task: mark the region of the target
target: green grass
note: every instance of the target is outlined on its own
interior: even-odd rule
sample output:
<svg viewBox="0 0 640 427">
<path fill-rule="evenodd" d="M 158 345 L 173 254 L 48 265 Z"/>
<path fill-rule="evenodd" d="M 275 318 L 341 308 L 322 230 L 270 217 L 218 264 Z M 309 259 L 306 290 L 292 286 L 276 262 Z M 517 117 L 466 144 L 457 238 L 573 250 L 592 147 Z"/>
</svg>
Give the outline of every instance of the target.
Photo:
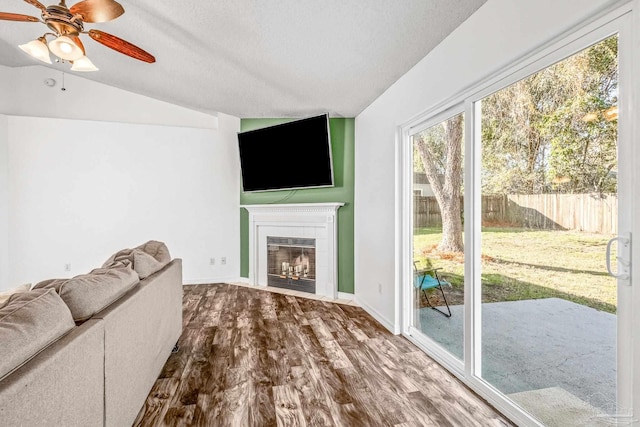
<svg viewBox="0 0 640 427">
<path fill-rule="evenodd" d="M 511 228 L 483 228 L 481 244 L 482 258 L 482 302 L 510 301 L 554 297 L 561 298 L 611 313 L 616 313 L 616 281 L 606 273 L 605 256 L 606 245 L 611 236 L 606 235 L 568 231 L 531 230 Z M 462 304 L 464 279 L 464 261 L 461 254 L 439 253 L 435 248 L 441 239 L 441 230 L 437 228 L 415 229 L 414 242 L 415 253 L 424 255 L 433 260 L 436 267 L 442 267 L 444 275 L 453 285 L 450 295 L 454 304 Z"/>
</svg>

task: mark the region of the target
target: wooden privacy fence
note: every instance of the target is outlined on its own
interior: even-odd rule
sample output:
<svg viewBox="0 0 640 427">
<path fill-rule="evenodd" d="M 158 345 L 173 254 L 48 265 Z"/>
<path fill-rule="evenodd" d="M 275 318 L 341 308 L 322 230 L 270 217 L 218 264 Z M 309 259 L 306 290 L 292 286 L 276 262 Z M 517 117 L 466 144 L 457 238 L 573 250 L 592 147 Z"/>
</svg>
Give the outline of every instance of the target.
<svg viewBox="0 0 640 427">
<path fill-rule="evenodd" d="M 482 224 L 542 229 L 574 230 L 610 234 L 617 234 L 617 194 L 536 194 L 532 195 L 488 195 L 482 196 Z M 442 222 L 440 210 L 435 197 L 414 196 L 414 227 L 430 227 L 441 226 Z"/>
</svg>

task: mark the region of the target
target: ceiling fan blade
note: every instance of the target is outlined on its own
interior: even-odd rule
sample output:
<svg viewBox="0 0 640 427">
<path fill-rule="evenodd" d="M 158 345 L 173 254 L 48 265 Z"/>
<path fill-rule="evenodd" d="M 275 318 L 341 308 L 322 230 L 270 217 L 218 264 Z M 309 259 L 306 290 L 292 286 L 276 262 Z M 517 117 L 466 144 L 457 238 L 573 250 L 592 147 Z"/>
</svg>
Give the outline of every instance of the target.
<svg viewBox="0 0 640 427">
<path fill-rule="evenodd" d="M 124 40 L 112 35 L 99 30 L 91 29 L 88 33 L 90 37 L 99 43 L 119 52 L 144 62 L 153 63 L 156 61 L 155 57 L 138 47 Z"/>
<path fill-rule="evenodd" d="M 25 22 L 40 22 L 40 19 L 39 19 L 35 17 L 26 15 L 10 13 L 0 12 L 0 20 L 14 21 Z"/>
<path fill-rule="evenodd" d="M 87 55 L 83 44 L 79 36 L 76 36 L 70 35 L 67 37 L 70 37 L 77 46 L 82 50 L 83 54 Z"/>
<path fill-rule="evenodd" d="M 77 14 L 81 15 L 84 22 L 93 23 L 98 23 L 110 21 L 118 17 L 124 13 L 124 7 L 114 0 L 84 0 L 74 5 L 69 9 L 72 14 Z"/>
<path fill-rule="evenodd" d="M 46 9 L 46 7 L 41 3 L 37 0 L 23 0 L 26 2 L 34 6 L 43 11 L 47 10 Z"/>
</svg>

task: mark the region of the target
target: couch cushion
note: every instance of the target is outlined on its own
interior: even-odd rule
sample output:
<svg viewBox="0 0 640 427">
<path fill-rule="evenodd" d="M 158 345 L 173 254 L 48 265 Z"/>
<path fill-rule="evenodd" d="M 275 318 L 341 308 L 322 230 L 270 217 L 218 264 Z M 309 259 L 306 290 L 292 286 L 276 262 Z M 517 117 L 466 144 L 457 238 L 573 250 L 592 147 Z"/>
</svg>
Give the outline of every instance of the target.
<svg viewBox="0 0 640 427">
<path fill-rule="evenodd" d="M 31 289 L 31 284 L 25 284 L 14 288 L 0 292 L 0 305 L 1 305 L 9 299 L 13 294 L 21 292 L 27 292 Z"/>
<path fill-rule="evenodd" d="M 108 268 L 116 266 L 120 263 L 125 266 L 131 264 L 133 260 L 132 259 L 132 253 L 133 249 L 126 248 L 118 251 L 111 256 L 102 264 L 102 268 Z"/>
<path fill-rule="evenodd" d="M 69 309 L 54 289 L 38 289 L 27 292 L 14 293 L 0 308 L 0 362 L 0 379 L 21 366 L 49 345 L 74 328 L 75 324 Z"/>
<path fill-rule="evenodd" d="M 113 302 L 140 281 L 136 272 L 129 266 L 118 266 L 110 268 L 97 268 L 87 274 L 79 275 L 67 280 L 60 279 L 51 281 L 40 282 L 33 288 L 54 288 L 72 312 L 73 318 L 76 322 L 81 322 L 87 319 Z"/>
<path fill-rule="evenodd" d="M 135 249 L 132 251 L 133 263 L 133 267 L 137 274 L 139 275 L 140 279 L 143 279 L 162 269 L 166 264 L 159 261 L 151 255 L 139 249 Z"/>
<path fill-rule="evenodd" d="M 66 278 L 61 278 L 63 279 L 49 279 L 41 281 L 34 285 L 32 289 L 52 288 L 56 288 L 70 279 Z"/>
<path fill-rule="evenodd" d="M 122 249 L 114 254 L 102 264 L 102 268 L 109 268 L 131 266 L 138 275 L 140 279 L 143 279 L 163 268 L 167 264 L 159 261 L 151 255 L 145 252 L 141 249 L 135 248 L 137 249 Z"/>
<path fill-rule="evenodd" d="M 172 260 L 168 249 L 165 243 L 155 240 L 151 240 L 135 248 L 140 249 L 146 253 L 154 257 L 158 261 L 162 263 L 163 265 L 168 263 Z"/>
</svg>

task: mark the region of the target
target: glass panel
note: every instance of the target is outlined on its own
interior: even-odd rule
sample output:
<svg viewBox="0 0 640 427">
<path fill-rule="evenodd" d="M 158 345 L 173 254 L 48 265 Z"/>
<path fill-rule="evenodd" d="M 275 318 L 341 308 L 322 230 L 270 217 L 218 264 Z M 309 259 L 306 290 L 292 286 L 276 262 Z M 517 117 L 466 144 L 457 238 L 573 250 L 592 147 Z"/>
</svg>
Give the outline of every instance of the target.
<svg viewBox="0 0 640 427">
<path fill-rule="evenodd" d="M 316 256 L 315 239 L 311 238 L 299 238 L 277 237 L 267 236 L 267 262 L 268 266 L 267 273 L 268 286 L 272 286 L 307 292 L 315 292 L 315 274 Z"/>
<path fill-rule="evenodd" d="M 542 422 L 551 425 L 588 425 L 596 418 L 616 411 L 616 280 L 606 274 L 605 255 L 607 241 L 617 233 L 617 114 L 618 80 L 617 36 L 613 36 L 481 100 L 482 145 L 481 149 L 482 221 L 481 252 L 482 322 L 481 377 Z"/>
<path fill-rule="evenodd" d="M 413 326 L 458 358 L 463 360 L 464 288 L 463 224 L 463 174 L 464 114 L 459 114 L 412 136 L 411 141 L 413 148 L 413 266 Z"/>
</svg>

